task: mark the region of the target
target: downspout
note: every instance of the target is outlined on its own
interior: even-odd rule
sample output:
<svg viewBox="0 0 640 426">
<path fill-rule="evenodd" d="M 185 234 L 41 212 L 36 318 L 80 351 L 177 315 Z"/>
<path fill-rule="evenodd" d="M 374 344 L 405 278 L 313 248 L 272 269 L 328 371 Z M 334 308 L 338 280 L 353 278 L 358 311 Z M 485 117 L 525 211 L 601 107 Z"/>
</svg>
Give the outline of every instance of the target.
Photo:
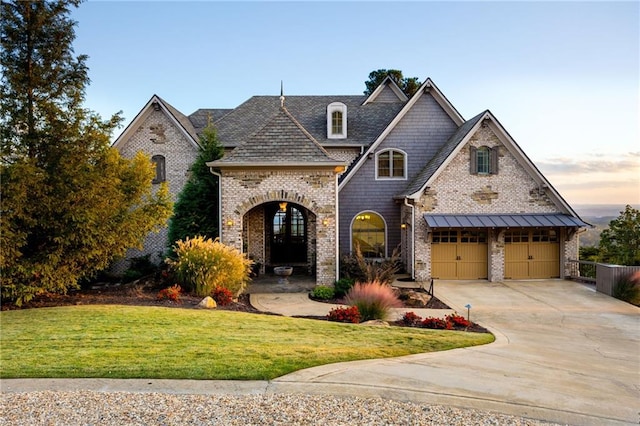
<svg viewBox="0 0 640 426">
<path fill-rule="evenodd" d="M 222 175 L 214 170 L 214 169 L 210 167 L 210 172 L 218 177 L 218 219 L 219 241 L 222 242 L 222 205 L 222 191 L 221 187 L 222 181 Z"/>
<path fill-rule="evenodd" d="M 408 204 L 408 199 L 406 196 L 404 199 L 404 205 L 410 208 L 411 210 L 411 245 L 409 253 L 410 255 L 411 273 L 411 277 L 412 281 L 415 281 L 415 208 L 413 204 Z"/>
<path fill-rule="evenodd" d="M 339 280 L 339 264 L 340 260 L 339 251 L 339 207 L 338 176 L 339 176 L 336 172 L 335 177 L 335 281 Z"/>
</svg>

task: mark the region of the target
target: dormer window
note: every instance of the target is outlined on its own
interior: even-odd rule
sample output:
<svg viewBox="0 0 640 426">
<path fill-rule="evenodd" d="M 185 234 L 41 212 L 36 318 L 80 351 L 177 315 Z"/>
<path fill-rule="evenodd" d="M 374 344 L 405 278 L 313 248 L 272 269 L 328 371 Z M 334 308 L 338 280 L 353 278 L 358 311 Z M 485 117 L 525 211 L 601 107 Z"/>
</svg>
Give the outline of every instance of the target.
<svg viewBox="0 0 640 426">
<path fill-rule="evenodd" d="M 345 104 L 339 102 L 335 102 L 328 105 L 327 110 L 327 138 L 332 139 L 343 139 L 347 137 L 347 108 Z"/>
</svg>

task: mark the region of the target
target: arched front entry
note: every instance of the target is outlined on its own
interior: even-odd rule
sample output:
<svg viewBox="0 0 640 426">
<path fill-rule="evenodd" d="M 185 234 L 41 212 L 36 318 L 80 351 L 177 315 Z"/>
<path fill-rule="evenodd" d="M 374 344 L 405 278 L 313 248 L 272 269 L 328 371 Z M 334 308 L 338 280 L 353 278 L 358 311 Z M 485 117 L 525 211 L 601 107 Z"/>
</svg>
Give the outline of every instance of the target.
<svg viewBox="0 0 640 426">
<path fill-rule="evenodd" d="M 265 230 L 267 233 L 270 263 L 273 265 L 307 263 L 308 222 L 306 209 L 298 205 L 282 201 L 278 203 L 271 203 L 265 206 L 266 218 Z"/>
<path fill-rule="evenodd" d="M 295 266 L 296 273 L 304 272 L 314 276 L 316 269 L 316 215 L 310 210 L 299 204 L 287 201 L 271 201 L 256 206 L 249 210 L 243 217 L 243 227 L 242 232 L 244 250 L 252 260 L 260 265 L 260 273 L 270 272 L 273 267 L 285 265 Z"/>
</svg>

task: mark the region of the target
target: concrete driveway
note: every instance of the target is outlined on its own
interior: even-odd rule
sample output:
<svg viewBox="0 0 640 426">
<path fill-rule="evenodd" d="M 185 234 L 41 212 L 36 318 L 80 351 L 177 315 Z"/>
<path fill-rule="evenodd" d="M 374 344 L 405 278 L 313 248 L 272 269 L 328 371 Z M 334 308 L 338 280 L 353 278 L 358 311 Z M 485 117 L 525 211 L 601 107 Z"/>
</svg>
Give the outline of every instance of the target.
<svg viewBox="0 0 640 426">
<path fill-rule="evenodd" d="M 271 391 L 280 391 L 390 397 L 403 400 L 477 408 L 561 423 L 578 425 L 637 424 L 640 420 L 640 309 L 597 292 L 584 285 L 564 280 L 541 280 L 537 281 L 510 281 L 498 283 L 454 281 L 435 282 L 435 295 L 460 313 L 466 313 L 465 304 L 471 304 L 471 319 L 491 329 L 496 334 L 497 342 L 485 346 L 382 360 L 363 361 L 323 366 L 292 373 L 271 382 Z"/>
</svg>

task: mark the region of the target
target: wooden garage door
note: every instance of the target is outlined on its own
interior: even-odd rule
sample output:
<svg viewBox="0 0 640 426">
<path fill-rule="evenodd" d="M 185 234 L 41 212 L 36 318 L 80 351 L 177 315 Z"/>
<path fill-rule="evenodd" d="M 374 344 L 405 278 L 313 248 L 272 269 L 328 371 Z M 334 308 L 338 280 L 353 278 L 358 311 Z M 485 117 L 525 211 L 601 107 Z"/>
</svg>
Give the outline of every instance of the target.
<svg viewBox="0 0 640 426">
<path fill-rule="evenodd" d="M 505 278 L 510 279 L 559 278 L 559 234 L 556 229 L 510 229 L 505 232 Z"/>
<path fill-rule="evenodd" d="M 483 230 L 443 230 L 433 232 L 431 251 L 432 267 L 431 272 L 432 278 L 447 279 L 484 279 L 488 278 L 487 257 L 487 233 Z"/>
</svg>

